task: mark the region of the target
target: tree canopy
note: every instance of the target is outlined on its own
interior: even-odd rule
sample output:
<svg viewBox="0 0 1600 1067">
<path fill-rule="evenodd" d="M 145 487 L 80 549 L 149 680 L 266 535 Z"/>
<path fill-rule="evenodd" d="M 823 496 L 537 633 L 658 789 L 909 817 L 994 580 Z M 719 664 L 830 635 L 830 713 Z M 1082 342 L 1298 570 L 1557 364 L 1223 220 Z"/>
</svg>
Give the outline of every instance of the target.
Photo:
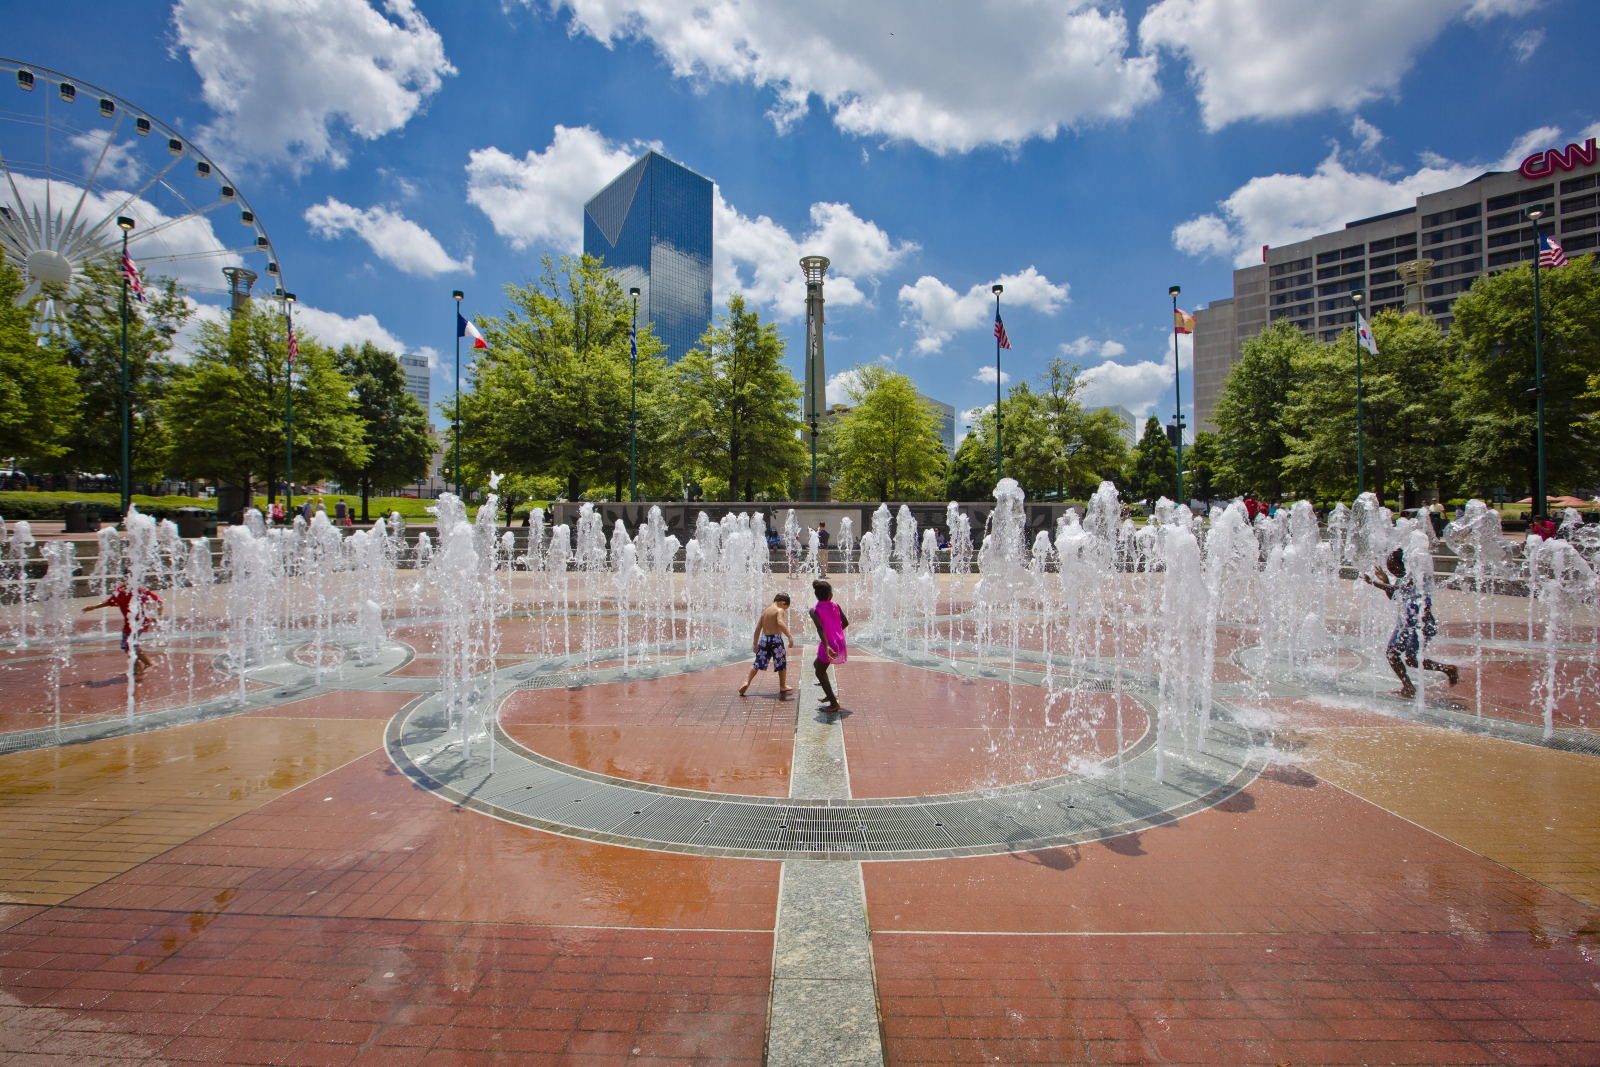
<svg viewBox="0 0 1600 1067">
<path fill-rule="evenodd" d="M 1217 425 L 1221 459 L 1219 471 L 1223 491 L 1236 494 L 1250 491 L 1276 497 L 1284 491 L 1282 465 L 1289 451 L 1285 424 L 1296 359 L 1307 360 L 1317 349 L 1317 342 L 1286 320 L 1281 320 L 1243 343 L 1241 359 L 1232 366 L 1212 418 Z"/>
<path fill-rule="evenodd" d="M 1133 462 L 1127 476 L 1127 495 L 1130 499 L 1155 501 L 1164 496 L 1175 501 L 1179 498 L 1178 475 L 1176 452 L 1158 418 L 1152 415 L 1147 419 L 1143 434 L 1134 451 Z"/>
<path fill-rule="evenodd" d="M 53 461 L 70 451 L 69 435 L 75 420 L 80 398 L 76 376 L 56 346 L 40 346 L 31 327 L 36 305 L 31 301 L 20 308 L 13 306 L 13 300 L 23 287 L 22 279 L 8 263 L 0 259 L 0 459 Z"/>
<path fill-rule="evenodd" d="M 747 310 L 742 293 L 730 296 L 727 316 L 707 330 L 700 343 L 668 370 L 662 407 L 666 421 L 675 428 L 668 451 L 683 474 L 712 483 L 726 483 L 728 499 L 752 500 L 757 489 L 778 488 L 786 493 L 791 475 L 804 461 L 804 450 L 796 435 L 801 429 L 799 402 L 802 388 L 782 362 L 785 344 L 772 323 L 762 324 L 757 312 Z"/>
<path fill-rule="evenodd" d="M 333 474 L 343 485 L 359 485 L 362 497 L 362 521 L 368 520 L 368 499 L 375 486 L 396 486 L 426 479 L 435 443 L 423 407 L 407 390 L 404 372 L 395 354 L 381 349 L 369 341 L 358 348 L 346 345 L 336 355 L 337 366 L 354 393 L 354 411 L 364 424 L 365 461 L 356 465 L 335 467 Z"/>
<path fill-rule="evenodd" d="M 163 407 L 170 438 L 169 468 L 180 475 L 223 480 L 248 487 L 255 478 L 265 479 L 269 499 L 273 499 L 285 468 L 289 393 L 293 394 L 293 457 L 295 479 L 307 482 L 366 464 L 369 452 L 363 422 L 333 353 L 310 336 L 298 337 L 298 358 L 291 383 L 285 318 L 274 308 L 252 302 L 225 323 L 201 323 L 192 365 L 176 374 Z"/>
<path fill-rule="evenodd" d="M 911 378 L 877 364 L 858 365 L 844 380 L 852 403 L 849 412 L 833 421 L 826 431 L 829 470 L 836 480 L 837 494 L 843 498 L 887 500 L 926 499 L 944 485 L 947 455 L 940 434 L 940 414 L 919 393 Z"/>
<path fill-rule="evenodd" d="M 629 466 L 631 378 L 629 332 L 633 307 L 615 277 L 594 257 L 545 257 L 538 282 L 505 287 L 509 303 L 503 318 L 479 318 L 489 348 L 475 357 L 468 373 L 470 386 L 461 398 L 462 465 L 527 475 L 553 475 L 563 480 L 568 498 L 577 499 L 587 484 L 610 483 L 620 500 Z M 638 463 L 641 481 L 659 477 L 664 458 L 660 387 L 665 377 L 664 348 L 645 323 L 639 328 L 637 369 Z M 446 419 L 453 417 L 453 397 L 438 404 Z"/>
</svg>

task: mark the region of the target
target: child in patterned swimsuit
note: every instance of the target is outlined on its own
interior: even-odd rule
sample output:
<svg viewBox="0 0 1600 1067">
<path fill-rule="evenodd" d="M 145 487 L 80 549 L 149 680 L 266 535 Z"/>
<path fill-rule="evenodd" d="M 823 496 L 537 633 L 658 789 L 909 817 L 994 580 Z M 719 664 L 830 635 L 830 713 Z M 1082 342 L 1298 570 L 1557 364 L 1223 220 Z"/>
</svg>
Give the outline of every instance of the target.
<svg viewBox="0 0 1600 1067">
<path fill-rule="evenodd" d="M 754 665 L 749 671 L 745 683 L 738 691 L 740 696 L 745 696 L 758 671 L 765 671 L 770 664 L 777 672 L 780 688 L 779 699 L 792 690 L 787 686 L 787 662 L 785 638 L 789 648 L 794 648 L 794 640 L 787 626 L 785 617 L 792 601 L 788 593 L 780 592 L 775 595 L 773 603 L 764 610 L 757 623 L 753 639 Z"/>
</svg>

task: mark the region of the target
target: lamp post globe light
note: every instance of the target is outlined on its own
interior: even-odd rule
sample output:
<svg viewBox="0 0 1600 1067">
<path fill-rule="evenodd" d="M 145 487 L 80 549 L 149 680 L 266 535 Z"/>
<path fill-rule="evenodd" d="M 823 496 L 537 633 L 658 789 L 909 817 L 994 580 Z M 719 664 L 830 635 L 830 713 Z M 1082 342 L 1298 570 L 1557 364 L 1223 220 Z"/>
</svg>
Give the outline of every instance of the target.
<svg viewBox="0 0 1600 1067">
<path fill-rule="evenodd" d="M 1358 497 L 1364 493 L 1364 464 L 1363 441 L 1364 433 L 1362 407 L 1363 392 L 1362 377 L 1362 346 L 1360 342 L 1361 304 L 1364 298 L 1364 291 L 1359 289 L 1351 291 L 1350 298 L 1355 308 L 1355 319 L 1352 335 L 1355 345 L 1356 367 L 1356 398 L 1357 492 Z"/>
<path fill-rule="evenodd" d="M 1542 316 L 1540 282 L 1540 264 L 1541 248 L 1539 236 L 1539 222 L 1547 213 L 1544 205 L 1535 205 L 1525 213 L 1533 221 L 1535 246 L 1533 261 L 1534 293 L 1534 332 L 1535 364 L 1533 387 L 1528 391 L 1535 399 L 1537 418 L 1536 438 L 1537 460 L 1537 483 L 1534 489 L 1532 513 L 1536 519 L 1546 515 L 1547 497 L 1545 432 L 1545 407 L 1543 394 L 1542 343 Z"/>
<path fill-rule="evenodd" d="M 1169 289 L 1173 312 L 1174 369 L 1175 381 L 1175 441 L 1178 491 L 1179 503 L 1186 503 L 1183 473 L 1182 431 L 1184 427 L 1181 398 L 1181 380 L 1179 355 L 1177 299 L 1182 287 L 1173 284 Z"/>
<path fill-rule="evenodd" d="M 640 288 L 631 286 L 629 293 L 632 300 L 632 320 L 630 330 L 630 442 L 629 503 L 637 502 L 636 466 L 636 423 L 637 313 Z"/>
<path fill-rule="evenodd" d="M 1003 447 L 1001 377 L 1000 354 L 1001 348 L 1000 333 L 997 327 L 996 334 L 996 367 L 996 472 L 997 484 L 1003 477 Z M 1004 289 L 1003 284 L 997 283 L 991 287 L 996 301 L 996 323 L 1000 322 L 1000 299 Z"/>
<path fill-rule="evenodd" d="M 459 454 L 460 404 L 459 390 L 460 374 L 460 342 L 462 334 L 460 305 L 464 297 L 463 291 L 456 290 L 451 294 L 456 305 L 457 322 L 455 348 L 455 377 L 453 385 L 455 394 L 453 421 L 453 454 L 452 467 L 455 478 L 456 494 L 460 498 L 461 491 L 460 458 Z"/>
<path fill-rule="evenodd" d="M 129 234 L 135 227 L 135 219 L 121 215 L 115 222 L 122 232 L 122 257 L 119 268 L 122 276 L 121 296 L 121 512 L 125 521 L 131 502 L 131 413 L 132 391 L 130 386 L 128 357 L 129 279 L 127 271 Z"/>
</svg>

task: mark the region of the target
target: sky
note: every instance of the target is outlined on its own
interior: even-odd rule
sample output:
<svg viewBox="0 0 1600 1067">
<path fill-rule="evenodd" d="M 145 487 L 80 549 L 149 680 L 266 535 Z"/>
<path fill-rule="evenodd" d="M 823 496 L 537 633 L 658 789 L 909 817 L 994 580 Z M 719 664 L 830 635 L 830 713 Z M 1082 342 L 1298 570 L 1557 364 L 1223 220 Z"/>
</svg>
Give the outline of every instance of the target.
<svg viewBox="0 0 1600 1067">
<path fill-rule="evenodd" d="M 247 198 L 273 242 L 302 329 L 333 345 L 364 340 L 431 357 L 434 400 L 452 391 L 455 288 L 469 317 L 504 314 L 507 287 L 536 280 L 542 255 L 580 252 L 582 204 L 650 146 L 715 180 L 714 312 L 737 290 L 785 335 L 796 376 L 804 337 L 801 255 L 829 256 L 826 352 L 832 401 L 843 401 L 850 367 L 881 360 L 969 419 L 995 398 L 994 282 L 1012 347 L 999 362 L 1003 384 L 1038 378 L 1057 354 L 1082 367 L 1085 400 L 1170 419 L 1175 403 L 1170 285 L 1187 311 L 1231 295 L 1231 269 L 1259 261 L 1259 248 L 1320 233 L 1600 131 L 1600 98 L 1588 86 L 1600 7 L 1591 0 L 964 0 L 787 3 L 776 0 L 182 0 L 169 6 L 84 0 L 70 6 L 7 4 L 5 58 L 59 71 L 117 95 L 183 132 Z M 1193 419 L 1189 340 L 1178 352 L 1183 409 Z M 27 134 L 0 109 L 0 151 Z"/>
</svg>

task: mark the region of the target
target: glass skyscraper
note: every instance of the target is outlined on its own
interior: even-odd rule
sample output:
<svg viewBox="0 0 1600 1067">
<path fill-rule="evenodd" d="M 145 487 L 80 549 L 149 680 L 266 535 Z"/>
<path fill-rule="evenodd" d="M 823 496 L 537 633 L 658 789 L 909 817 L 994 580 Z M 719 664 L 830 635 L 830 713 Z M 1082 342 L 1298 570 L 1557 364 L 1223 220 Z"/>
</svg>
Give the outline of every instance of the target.
<svg viewBox="0 0 1600 1067">
<path fill-rule="evenodd" d="M 602 259 L 606 267 L 613 269 L 624 288 L 640 287 L 639 317 L 653 326 L 656 337 L 666 344 L 666 358 L 673 362 L 698 344 L 711 322 L 712 286 L 712 221 L 713 183 L 708 179 L 651 150 L 587 202 L 584 211 L 584 253 Z"/>
</svg>

